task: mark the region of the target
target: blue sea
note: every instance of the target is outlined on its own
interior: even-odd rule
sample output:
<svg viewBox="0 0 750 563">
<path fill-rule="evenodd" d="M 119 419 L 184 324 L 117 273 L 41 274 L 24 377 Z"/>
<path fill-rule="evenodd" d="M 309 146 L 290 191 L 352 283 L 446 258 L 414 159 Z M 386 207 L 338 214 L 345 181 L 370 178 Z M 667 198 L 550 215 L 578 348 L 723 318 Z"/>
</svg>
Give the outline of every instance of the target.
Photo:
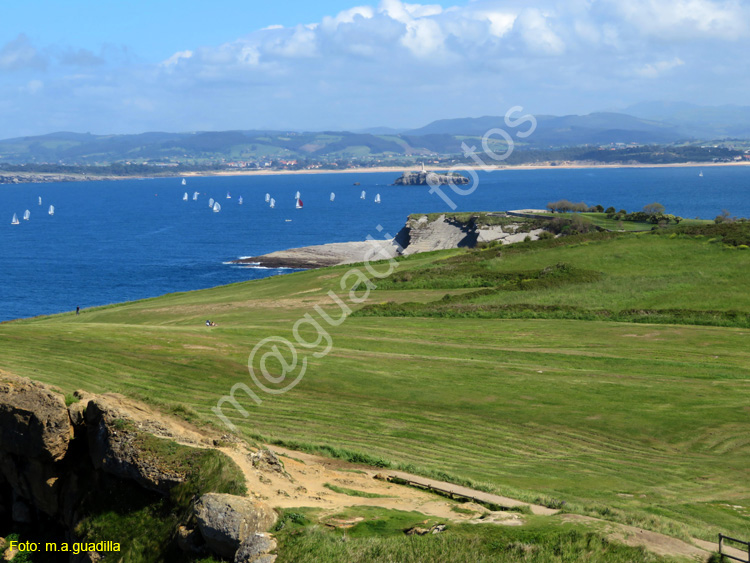
<svg viewBox="0 0 750 563">
<path fill-rule="evenodd" d="M 46 314 L 209 287 L 279 274 L 286 271 L 248 268 L 226 264 L 230 260 L 293 247 L 395 235 L 411 213 L 451 211 L 447 204 L 426 186 L 400 187 L 392 185 L 398 173 L 354 173 L 190 178 L 184 187 L 178 178 L 42 184 L 0 185 L 0 321 Z M 706 167 L 699 178 L 700 167 L 658 168 L 512 170 L 479 173 L 475 192 L 461 197 L 444 188 L 459 211 L 500 210 L 544 207 L 550 200 L 565 199 L 635 210 L 658 200 L 669 212 L 686 217 L 713 218 L 724 209 L 737 216 L 750 216 L 750 167 Z M 11 226 L 13 213 L 21 219 L 26 208 L 31 212 L 30 220 Z M 212 212 L 207 202 L 212 197 L 223 206 L 219 213 Z M 295 210 L 295 191 L 300 190 L 304 208 Z M 264 201 L 267 192 L 277 201 L 273 210 Z M 55 215 L 48 215 L 48 205 L 55 205 Z M 194 191 L 199 192 L 198 202 L 191 199 Z M 366 190 L 366 199 L 360 199 L 360 191 Z M 382 203 L 373 203 L 378 192 Z M 190 201 L 181 201 L 186 191 Z"/>
</svg>

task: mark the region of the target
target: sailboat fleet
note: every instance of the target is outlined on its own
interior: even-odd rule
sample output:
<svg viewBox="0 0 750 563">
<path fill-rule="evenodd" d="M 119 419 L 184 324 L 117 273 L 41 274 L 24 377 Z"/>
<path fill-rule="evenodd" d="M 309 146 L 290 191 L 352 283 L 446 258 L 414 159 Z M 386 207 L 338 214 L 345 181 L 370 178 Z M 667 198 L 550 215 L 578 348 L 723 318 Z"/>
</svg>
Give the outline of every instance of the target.
<svg viewBox="0 0 750 563">
<path fill-rule="evenodd" d="M 209 198 L 208 204 L 210 209 L 215 213 L 221 212 L 221 206 L 214 198 Z M 192 195 L 192 199 L 188 192 L 183 192 L 182 201 L 198 201 L 200 193 L 196 190 Z M 294 194 L 295 204 L 295 209 L 302 209 L 304 205 L 302 200 L 300 191 L 298 190 Z M 265 193 L 265 202 L 272 209 L 276 207 L 276 200 L 272 197 L 270 193 Z M 26 209 L 21 218 L 25 221 L 29 221 L 31 214 L 29 209 Z M 11 223 L 13 225 L 19 225 L 20 221 L 18 215 L 14 212 Z M 48 214 L 53 217 L 55 213 L 54 204 L 48 207 Z M 330 202 L 334 202 L 336 197 L 335 192 L 330 192 L 329 198 Z M 375 195 L 374 203 L 381 203 L 381 197 L 379 193 Z M 366 191 L 362 190 L 360 196 L 360 200 L 366 200 Z M 242 205 L 244 201 L 242 196 L 238 196 L 237 201 L 238 205 Z M 226 199 L 232 199 L 231 192 L 226 192 Z M 42 197 L 38 196 L 38 205 L 42 206 Z M 186 178 L 181 178 L 181 185 L 186 185 Z"/>
<path fill-rule="evenodd" d="M 25 221 L 30 221 L 31 214 L 30 209 L 26 209 L 21 217 Z M 11 221 L 11 225 L 20 225 L 19 217 L 17 213 L 14 213 Z M 54 206 L 50 205 L 48 211 L 49 215 L 54 215 Z M 38 198 L 38 205 L 41 206 L 42 204 L 42 199 L 40 195 Z"/>
</svg>

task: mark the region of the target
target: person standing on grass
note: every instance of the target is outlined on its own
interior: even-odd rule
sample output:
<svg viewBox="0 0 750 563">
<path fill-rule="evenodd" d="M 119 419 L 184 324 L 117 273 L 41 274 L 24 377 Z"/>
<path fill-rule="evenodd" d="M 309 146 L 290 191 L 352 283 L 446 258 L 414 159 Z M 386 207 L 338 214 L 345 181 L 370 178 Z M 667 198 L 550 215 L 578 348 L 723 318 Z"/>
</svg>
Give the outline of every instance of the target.
<svg viewBox="0 0 750 563">
<path fill-rule="evenodd" d="M 80 313 L 80 306 L 77 306 L 76 309 L 76 315 L 78 316 Z"/>
</svg>

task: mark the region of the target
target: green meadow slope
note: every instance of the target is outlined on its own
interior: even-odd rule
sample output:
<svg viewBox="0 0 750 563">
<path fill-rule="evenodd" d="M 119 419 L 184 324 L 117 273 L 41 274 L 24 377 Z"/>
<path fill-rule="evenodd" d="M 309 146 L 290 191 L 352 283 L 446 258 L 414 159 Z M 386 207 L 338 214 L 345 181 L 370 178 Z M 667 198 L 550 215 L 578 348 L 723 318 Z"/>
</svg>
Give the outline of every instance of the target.
<svg viewBox="0 0 750 563">
<path fill-rule="evenodd" d="M 248 357 L 255 344 L 272 335 L 294 340 L 293 325 L 307 313 L 319 320 L 316 304 L 336 319 L 341 313 L 326 292 L 333 289 L 346 301 L 340 282 L 350 267 L 330 268 L 112 306 L 0 325 L 1 370 L 55 384 L 66 390 L 117 391 L 154 403 L 178 415 L 222 426 L 210 409 L 238 382 L 255 389 L 262 405 L 237 393 L 247 417 L 226 403 L 224 411 L 244 436 L 402 468 L 473 484 L 489 491 L 684 537 L 713 540 L 719 532 L 750 538 L 750 291 L 750 252 L 689 235 L 658 236 L 647 234 L 599 234 L 476 250 L 442 251 L 401 259 L 391 277 L 375 281 L 379 287 L 339 327 L 325 325 L 332 344 L 330 351 L 298 349 L 307 359 L 307 371 L 298 385 L 283 394 L 263 394 L 248 375 Z M 314 341 L 309 326 L 301 335 Z M 218 327 L 204 326 L 209 317 Z"/>
</svg>

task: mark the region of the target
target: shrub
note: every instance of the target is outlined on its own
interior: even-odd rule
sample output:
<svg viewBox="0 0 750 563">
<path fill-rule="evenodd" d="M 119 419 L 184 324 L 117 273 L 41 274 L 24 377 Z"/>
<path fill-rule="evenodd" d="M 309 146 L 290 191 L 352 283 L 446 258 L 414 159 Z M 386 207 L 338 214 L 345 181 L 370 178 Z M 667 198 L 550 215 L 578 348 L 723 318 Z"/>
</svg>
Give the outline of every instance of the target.
<svg viewBox="0 0 750 563">
<path fill-rule="evenodd" d="M 665 208 L 661 203 L 656 202 L 645 205 L 643 208 L 643 212 L 649 215 L 665 214 Z"/>
<path fill-rule="evenodd" d="M 589 209 L 586 203 L 582 202 L 578 202 L 580 203 L 574 203 L 572 206 L 572 211 L 577 212 L 585 212 Z"/>
<path fill-rule="evenodd" d="M 609 215 L 610 214 L 614 214 L 615 212 L 615 208 L 611 206 L 604 210 L 605 213 Z"/>
<path fill-rule="evenodd" d="M 569 212 L 573 210 L 574 203 L 564 199 L 553 202 L 549 202 L 546 207 L 549 210 L 553 212 Z"/>
</svg>

